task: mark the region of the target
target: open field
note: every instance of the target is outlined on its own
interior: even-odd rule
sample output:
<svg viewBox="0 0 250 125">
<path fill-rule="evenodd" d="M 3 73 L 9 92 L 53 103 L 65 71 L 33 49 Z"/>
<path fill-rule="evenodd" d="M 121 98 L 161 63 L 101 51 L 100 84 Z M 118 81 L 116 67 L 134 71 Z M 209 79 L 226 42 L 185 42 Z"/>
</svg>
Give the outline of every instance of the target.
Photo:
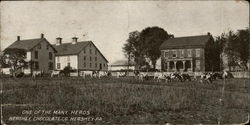
<svg viewBox="0 0 250 125">
<path fill-rule="evenodd" d="M 3 88 L 2 98 L 3 104 L 3 116 L 5 122 L 14 124 L 18 122 L 9 121 L 9 117 L 14 116 L 23 116 L 22 111 L 25 110 L 73 110 L 87 110 L 91 113 L 87 116 L 96 117 L 100 117 L 103 119 L 96 121 L 91 121 L 89 122 L 104 123 L 147 123 L 162 124 L 166 123 L 183 124 L 197 124 L 201 123 L 206 124 L 215 124 L 220 120 L 222 124 L 235 123 L 241 123 L 247 121 L 247 114 L 250 113 L 250 84 L 249 79 L 230 79 L 225 81 L 224 93 L 222 92 L 224 80 L 217 80 L 212 84 L 202 84 L 195 81 L 189 82 L 173 82 L 169 83 L 150 81 L 141 82 L 132 78 L 114 78 L 88 79 L 84 80 L 78 77 L 64 78 L 49 78 L 38 78 L 34 80 L 31 78 L 13 79 L 9 78 L 2 78 Z M 35 123 L 20 121 L 17 123 L 29 124 L 27 123 L 34 124 Z M 74 122 L 75 124 L 86 123 L 89 121 L 82 121 L 80 122 Z M 63 123 L 67 124 L 68 122 L 59 121 L 54 123 Z M 51 123 L 49 122 L 38 122 L 41 123 Z M 220 102 L 220 97 L 223 101 Z"/>
</svg>

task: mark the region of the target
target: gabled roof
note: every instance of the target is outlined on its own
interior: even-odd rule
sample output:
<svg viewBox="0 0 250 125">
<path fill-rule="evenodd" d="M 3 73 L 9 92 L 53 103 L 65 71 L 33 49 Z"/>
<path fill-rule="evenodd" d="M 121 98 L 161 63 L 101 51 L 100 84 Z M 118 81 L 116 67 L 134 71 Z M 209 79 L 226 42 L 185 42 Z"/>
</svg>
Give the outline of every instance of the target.
<svg viewBox="0 0 250 125">
<path fill-rule="evenodd" d="M 78 42 L 74 44 L 70 43 L 64 43 L 60 45 L 57 45 L 53 44 L 53 46 L 57 51 L 58 52 L 54 55 L 59 56 L 72 55 L 76 55 L 78 54 L 88 45 L 92 43 L 99 52 L 104 59 L 108 62 L 108 61 L 102 54 L 99 50 L 93 43 L 92 41 L 80 41 L 82 42 Z"/>
<path fill-rule="evenodd" d="M 36 45 L 45 40 L 54 50 L 56 52 L 55 48 L 44 38 L 39 38 L 35 39 L 29 39 L 16 41 L 13 43 L 8 47 L 7 48 L 15 49 L 14 48 L 20 49 L 24 49 L 25 51 L 29 51 L 36 46 Z"/>
<path fill-rule="evenodd" d="M 206 44 L 212 36 L 208 35 L 201 35 L 199 36 L 193 36 L 181 37 L 171 38 L 166 41 L 160 46 L 160 50 L 169 49 L 180 48 L 184 48 L 201 47 L 205 47 Z"/>
<path fill-rule="evenodd" d="M 60 45 L 57 45 L 53 44 L 53 46 L 57 51 L 56 55 L 58 56 L 67 55 L 73 55 L 78 54 L 90 43 L 92 42 L 90 41 L 84 41 L 80 42 L 75 43 L 77 44 L 68 43 L 64 43 Z"/>
</svg>

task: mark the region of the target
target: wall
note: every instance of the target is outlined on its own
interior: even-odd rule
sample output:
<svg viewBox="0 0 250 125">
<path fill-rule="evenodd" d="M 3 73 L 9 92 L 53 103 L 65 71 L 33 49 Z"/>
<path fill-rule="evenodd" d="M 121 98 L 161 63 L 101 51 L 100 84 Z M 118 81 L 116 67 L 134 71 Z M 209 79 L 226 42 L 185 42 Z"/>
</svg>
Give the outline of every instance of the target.
<svg viewBox="0 0 250 125">
<path fill-rule="evenodd" d="M 55 69 L 57 70 L 63 70 L 67 65 L 68 67 L 68 63 L 70 63 L 71 68 L 74 69 L 78 69 L 78 56 L 76 55 L 68 55 L 66 56 L 56 56 L 55 59 L 55 67 L 56 65 Z M 59 62 L 60 64 L 60 69 L 58 69 L 57 65 L 58 65 Z"/>
<path fill-rule="evenodd" d="M 85 52 L 84 54 L 84 50 L 79 53 L 78 65 L 80 70 L 103 70 L 107 71 L 108 69 L 108 65 L 106 61 L 101 55 L 101 54 L 97 49 L 92 42 L 90 44 L 85 47 Z M 100 64 L 102 65 L 101 68 L 103 69 L 100 69 Z M 90 49 L 93 52 L 91 53 L 90 54 Z M 84 62 L 85 64 L 87 66 L 84 66 Z M 90 62 L 91 64 L 93 66 L 90 66 Z M 94 59 L 97 58 L 97 60 Z M 84 59 L 85 56 L 85 61 Z M 91 61 L 90 59 L 91 56 Z M 96 50 L 96 54 L 95 52 Z M 97 64 L 97 68 L 96 66 Z"/>
<path fill-rule="evenodd" d="M 36 45 L 31 51 L 31 57 L 32 61 L 37 61 L 39 64 L 39 69 L 37 70 L 41 71 L 41 70 L 45 72 L 46 73 L 52 72 L 49 69 L 49 64 L 47 63 L 52 62 L 54 65 L 54 51 L 52 47 L 50 46 L 49 45 L 47 50 L 47 46 L 49 43 L 44 39 L 41 43 L 40 41 L 41 47 L 41 48 L 40 50 L 38 46 L 40 45 Z M 38 51 L 38 59 L 35 59 L 35 51 Z M 52 59 L 49 59 L 49 52 L 52 52 Z"/>
</svg>

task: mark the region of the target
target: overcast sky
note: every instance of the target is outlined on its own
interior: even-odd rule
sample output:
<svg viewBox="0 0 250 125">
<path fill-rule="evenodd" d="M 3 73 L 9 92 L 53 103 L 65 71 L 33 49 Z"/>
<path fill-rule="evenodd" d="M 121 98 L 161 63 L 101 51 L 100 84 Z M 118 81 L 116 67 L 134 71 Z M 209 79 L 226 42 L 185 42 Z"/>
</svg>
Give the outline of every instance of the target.
<svg viewBox="0 0 250 125">
<path fill-rule="evenodd" d="M 73 1 L 69 2 L 65 1 L 46 1 L 26 2 L 24 1 L 18 2 L 5 1 L 1 3 L 1 48 L 2 50 L 7 47 L 16 40 L 16 36 L 20 35 L 22 39 L 38 38 L 42 32 L 50 43 L 55 44 L 55 38 L 59 36 L 63 38 L 63 42 L 72 42 L 71 38 L 75 36 L 79 38 L 79 41 L 88 40 L 92 40 L 94 43 L 101 51 L 111 63 L 117 60 L 125 58 L 122 51 L 122 47 L 128 37 L 128 33 L 135 30 L 140 31 L 146 27 L 157 26 L 164 28 L 169 33 L 174 34 L 175 37 L 207 34 L 208 31 L 214 36 L 220 35 L 222 33 L 231 30 L 237 31 L 236 30 L 245 28 L 249 26 L 249 4 L 246 2 L 224 1 L 217 2 L 217 1 L 163 1 L 109 1 Z M 83 38 L 83 34 L 87 34 L 87 36 Z"/>
</svg>

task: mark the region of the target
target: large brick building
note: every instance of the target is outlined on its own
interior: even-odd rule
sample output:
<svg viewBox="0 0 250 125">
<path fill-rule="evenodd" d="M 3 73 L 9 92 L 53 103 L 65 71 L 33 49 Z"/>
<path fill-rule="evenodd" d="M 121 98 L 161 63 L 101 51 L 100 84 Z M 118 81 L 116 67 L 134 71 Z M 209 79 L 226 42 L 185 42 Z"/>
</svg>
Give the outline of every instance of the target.
<svg viewBox="0 0 250 125">
<path fill-rule="evenodd" d="M 20 36 L 17 36 L 17 40 L 12 44 L 8 47 L 5 49 L 20 49 L 25 50 L 26 54 L 26 59 L 25 59 L 28 63 L 28 65 L 24 68 L 24 72 L 28 74 L 32 72 L 33 71 L 43 71 L 44 73 L 48 73 L 52 71 L 54 68 L 54 53 L 56 53 L 56 51 L 54 47 L 48 42 L 46 38 L 44 38 L 44 33 L 43 35 L 42 33 L 40 38 L 32 39 L 26 39 L 22 40 L 21 41 Z"/>
<path fill-rule="evenodd" d="M 192 36 L 183 37 L 171 38 L 166 41 L 160 46 L 161 54 L 161 58 L 162 70 L 172 72 L 176 71 L 183 72 L 201 72 L 213 70 L 212 68 L 213 66 L 212 61 L 210 60 L 213 55 L 213 51 L 214 47 L 213 48 L 214 42 L 213 38 L 208 32 L 208 35 Z"/>
<path fill-rule="evenodd" d="M 103 55 L 100 51 L 94 44 L 92 41 L 84 41 L 78 42 L 77 40 L 78 38 L 77 37 L 73 37 L 72 40 L 72 42 L 68 43 L 62 43 L 62 38 L 58 37 L 57 40 L 56 44 L 53 45 L 53 46 L 57 51 L 57 53 L 55 55 L 55 70 L 63 70 L 66 66 L 70 66 L 73 70 L 74 69 L 78 71 L 89 70 L 104 70 L 104 71 L 108 70 L 108 61 Z"/>
</svg>

